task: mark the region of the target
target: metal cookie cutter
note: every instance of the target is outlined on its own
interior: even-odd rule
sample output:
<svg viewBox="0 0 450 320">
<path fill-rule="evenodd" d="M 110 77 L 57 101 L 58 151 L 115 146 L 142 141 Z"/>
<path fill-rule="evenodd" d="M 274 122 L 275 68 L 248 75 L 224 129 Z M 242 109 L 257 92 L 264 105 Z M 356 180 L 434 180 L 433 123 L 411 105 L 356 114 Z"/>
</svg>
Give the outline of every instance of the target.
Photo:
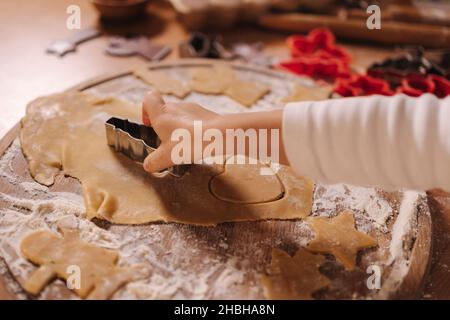
<svg viewBox="0 0 450 320">
<path fill-rule="evenodd" d="M 113 147 L 116 151 L 120 152 L 136 162 L 142 163 L 146 157 L 156 149 L 160 145 L 161 141 L 153 128 L 143 125 L 131 122 L 126 119 L 122 119 L 113 117 L 105 122 L 107 141 L 109 146 Z M 170 174 L 176 177 L 181 177 L 189 169 L 190 165 L 176 165 L 168 169 L 153 175 L 160 177 Z"/>
<path fill-rule="evenodd" d="M 101 32 L 96 28 L 88 28 L 76 32 L 72 34 L 67 38 L 55 41 L 48 46 L 46 50 L 47 53 L 54 54 L 62 57 L 70 52 L 74 52 L 77 46 L 82 43 L 89 40 L 97 37 L 101 35 Z"/>
</svg>

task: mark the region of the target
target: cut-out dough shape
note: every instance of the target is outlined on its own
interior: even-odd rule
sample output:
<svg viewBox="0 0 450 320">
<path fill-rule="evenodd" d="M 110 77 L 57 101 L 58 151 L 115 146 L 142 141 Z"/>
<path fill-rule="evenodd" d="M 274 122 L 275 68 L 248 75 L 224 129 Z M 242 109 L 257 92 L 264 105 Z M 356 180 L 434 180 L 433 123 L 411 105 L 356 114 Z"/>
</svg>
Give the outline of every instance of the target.
<svg viewBox="0 0 450 320">
<path fill-rule="evenodd" d="M 261 204 L 233 203 L 221 200 L 211 194 L 209 186 L 212 177 L 223 171 L 223 165 L 194 165 L 181 179 L 169 175 L 163 178 L 154 177 L 143 170 L 142 166 L 110 148 L 107 144 L 104 122 L 111 116 L 125 118 L 135 122 L 140 122 L 140 107 L 114 98 L 100 100 L 89 95 L 77 92 L 67 92 L 37 99 L 27 107 L 27 113 L 22 122 L 21 139 L 22 147 L 30 166 L 30 173 L 37 181 L 46 185 L 52 185 L 55 176 L 62 169 L 65 174 L 77 178 L 81 181 L 88 219 L 96 217 L 120 224 L 139 224 L 157 221 L 185 223 L 203 225 L 213 225 L 228 221 L 243 221 L 267 219 L 297 219 L 306 217 L 311 212 L 314 185 L 310 179 L 297 176 L 287 167 L 281 167 L 277 175 L 285 189 L 284 197 L 277 201 Z M 256 185 L 252 188 L 260 188 Z"/>
<path fill-rule="evenodd" d="M 312 294 L 318 290 L 328 286 L 330 284 L 330 280 L 320 273 L 319 268 L 326 260 L 323 256 L 311 253 L 301 247 L 292 258 L 285 251 L 278 249 L 272 249 L 272 260 L 269 270 L 269 275 L 264 275 L 261 279 L 265 294 L 268 299 L 297 300 L 303 300 L 312 299 Z"/>
<path fill-rule="evenodd" d="M 293 89 L 292 93 L 281 100 L 283 101 L 281 102 L 286 103 L 300 101 L 316 101 L 325 100 L 329 98 L 332 91 L 332 86 L 308 87 L 296 84 Z"/>
<path fill-rule="evenodd" d="M 226 162 L 224 172 L 212 178 L 210 184 L 211 192 L 218 198 L 227 201 L 237 203 L 262 203 L 274 201 L 281 199 L 284 193 L 284 187 L 274 171 L 272 175 L 261 175 L 261 169 L 268 166 L 260 163 L 253 165 L 238 164 L 237 157 L 230 157 Z M 249 161 L 247 158 L 243 161 Z"/>
<path fill-rule="evenodd" d="M 349 210 L 344 210 L 335 217 L 330 218 L 320 217 L 308 217 L 307 222 L 312 228 L 315 234 L 314 239 L 308 244 L 307 249 L 314 252 L 326 253 L 334 255 L 339 262 L 348 270 L 353 270 L 356 264 L 356 259 L 358 251 L 365 248 L 373 247 L 377 245 L 376 239 L 355 229 L 355 224 L 353 212 Z"/>
<path fill-rule="evenodd" d="M 248 81 L 236 80 L 230 85 L 225 92 L 226 95 L 244 105 L 248 107 L 252 106 L 256 102 L 270 91 L 269 87 L 262 84 L 253 83 Z"/>
<path fill-rule="evenodd" d="M 206 94 L 224 94 L 235 100 L 245 106 L 250 107 L 271 90 L 268 86 L 247 81 L 240 80 L 231 68 L 224 66 L 217 65 L 210 68 L 198 68 L 193 70 L 192 73 L 191 87 L 194 91 Z"/>
<path fill-rule="evenodd" d="M 42 291 L 45 286 L 57 277 L 67 280 L 68 276 L 75 275 L 71 268 L 76 267 L 80 277 L 79 287 L 75 287 L 74 291 L 82 298 L 97 299 L 109 299 L 120 287 L 129 282 L 147 276 L 149 271 L 141 266 L 121 267 L 117 266 L 119 256 L 117 252 L 99 247 L 80 240 L 78 231 L 62 229 L 64 237 L 60 237 L 49 231 L 37 231 L 25 237 L 21 243 L 21 251 L 23 256 L 30 261 L 39 266 L 25 282 L 24 289 L 28 292 L 35 295 Z"/>
<path fill-rule="evenodd" d="M 163 94 L 173 95 L 179 98 L 183 98 L 189 94 L 191 90 L 187 85 L 180 81 L 171 77 L 167 76 L 164 72 L 160 71 L 149 70 L 148 68 L 139 68 L 141 69 L 134 70 L 133 74 L 145 82 L 155 87 L 154 88 Z"/>
<path fill-rule="evenodd" d="M 236 78 L 236 76 L 233 70 L 227 67 L 220 66 L 216 66 L 211 68 L 197 68 L 193 70 L 191 74 L 192 76 L 191 86 L 192 90 L 200 93 L 209 94 L 223 94 L 230 85 Z"/>
</svg>

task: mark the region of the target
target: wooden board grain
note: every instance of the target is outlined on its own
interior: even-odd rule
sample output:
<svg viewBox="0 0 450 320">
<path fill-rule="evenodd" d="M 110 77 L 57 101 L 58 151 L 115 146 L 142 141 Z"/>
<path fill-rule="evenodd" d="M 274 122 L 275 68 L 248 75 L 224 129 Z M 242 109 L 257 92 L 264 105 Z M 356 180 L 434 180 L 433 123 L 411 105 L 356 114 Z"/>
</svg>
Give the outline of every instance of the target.
<svg viewBox="0 0 450 320">
<path fill-rule="evenodd" d="M 270 260 L 270 249 L 279 246 L 280 234 L 283 240 L 281 247 L 291 254 L 298 248 L 298 244 L 288 238 L 296 235 L 295 225 L 288 221 L 264 221 L 262 222 L 228 223 L 212 228 L 208 228 L 179 226 L 175 224 L 160 225 L 163 244 L 170 246 L 172 235 L 178 232 L 183 232 L 208 244 L 200 246 L 204 250 L 209 250 L 222 238 L 230 239 L 230 248 L 224 249 L 217 247 L 219 254 L 223 251 L 231 252 L 235 251 L 244 252 L 250 250 L 249 245 L 255 242 L 265 241 L 263 253 L 259 261 L 254 262 L 259 265 L 255 270 L 262 271 Z M 415 298 L 419 296 L 429 265 L 429 260 L 431 248 L 431 218 L 427 209 L 418 214 L 418 227 L 414 244 L 410 251 L 411 257 L 410 261 L 411 266 L 399 289 L 391 298 Z M 99 88 L 104 84 L 109 83 L 113 80 L 119 80 L 130 75 L 130 71 L 125 70 L 115 74 L 104 76 L 84 82 L 69 90 L 87 90 Z M 261 68 L 243 65 L 233 64 L 234 68 L 272 77 L 288 82 L 298 82 L 299 78 L 286 73 L 277 72 Z M 207 60 L 183 60 L 181 61 L 149 65 L 149 68 L 156 68 L 161 69 L 206 66 L 211 66 L 214 62 Z M 58 176 L 55 185 L 51 187 L 51 191 L 62 191 L 80 193 L 79 183 L 75 179 Z M 20 131 L 19 123 L 0 141 L 0 155 L 4 152 L 18 135 Z M 27 163 L 21 154 L 15 159 L 14 170 L 20 175 L 29 178 Z M 128 231 L 125 227 L 111 225 L 106 227 L 118 234 Z M 0 182 L 0 192 L 14 192 L 14 187 Z M 4 298 L 11 297 L 2 287 L 0 280 L 0 297 Z M 152 227 L 142 226 L 142 230 L 150 232 Z M 71 292 L 65 292 L 63 296 L 70 297 Z M 192 269 L 197 268 L 194 261 Z M 241 297 L 246 297 L 244 292 Z M 67 290 L 61 287 L 61 291 Z M 337 295 L 336 297 L 345 297 Z"/>
<path fill-rule="evenodd" d="M 3 277 L 0 277 L 0 299 L 3 300 L 12 300 L 16 299 L 16 296 L 9 292 L 4 281 Z"/>
<path fill-rule="evenodd" d="M 429 272 L 431 264 L 431 258 L 433 245 L 431 216 L 421 212 L 418 217 L 418 222 L 419 228 L 416 243 L 412 249 L 412 256 L 410 269 L 402 284 L 396 293 L 391 297 L 394 299 L 417 299 L 422 297 L 422 292 L 426 284 L 427 279 L 426 276 Z M 415 292 L 415 295 L 411 295 L 411 292 Z"/>
</svg>

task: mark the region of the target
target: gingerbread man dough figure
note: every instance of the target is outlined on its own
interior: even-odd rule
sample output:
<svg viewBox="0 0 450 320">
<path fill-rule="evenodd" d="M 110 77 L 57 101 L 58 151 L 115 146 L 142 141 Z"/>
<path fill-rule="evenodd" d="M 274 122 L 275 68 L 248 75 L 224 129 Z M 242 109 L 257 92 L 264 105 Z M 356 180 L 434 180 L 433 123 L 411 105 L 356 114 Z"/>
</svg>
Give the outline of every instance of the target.
<svg viewBox="0 0 450 320">
<path fill-rule="evenodd" d="M 99 247 L 80 240 L 78 230 L 61 229 L 63 237 L 58 236 L 52 232 L 43 230 L 32 233 L 24 238 L 21 243 L 21 252 L 25 258 L 39 266 L 24 283 L 24 289 L 31 294 L 38 294 L 50 282 L 58 277 L 67 280 L 71 275 L 72 270 L 79 270 L 79 286 L 72 286 L 74 291 L 82 298 L 97 299 L 107 299 L 122 286 L 128 282 L 139 279 L 148 271 L 138 266 L 122 267 L 117 266 L 119 254 L 115 251 Z"/>
</svg>

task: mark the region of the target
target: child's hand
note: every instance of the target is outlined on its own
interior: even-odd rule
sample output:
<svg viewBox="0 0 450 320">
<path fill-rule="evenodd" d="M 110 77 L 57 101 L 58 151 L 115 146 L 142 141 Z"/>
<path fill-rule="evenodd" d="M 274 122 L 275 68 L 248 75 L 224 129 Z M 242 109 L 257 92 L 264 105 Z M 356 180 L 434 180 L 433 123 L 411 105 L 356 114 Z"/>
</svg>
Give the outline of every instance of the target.
<svg viewBox="0 0 450 320">
<path fill-rule="evenodd" d="M 214 119 L 218 118 L 218 114 L 203 108 L 197 104 L 191 103 L 165 103 L 160 94 L 154 91 L 150 91 L 144 98 L 142 109 L 142 116 L 144 125 L 152 126 L 158 135 L 161 141 L 161 145 L 152 153 L 146 158 L 143 165 L 145 170 L 151 173 L 158 172 L 174 165 L 171 159 L 172 148 L 179 142 L 170 140 L 173 131 L 180 128 L 189 130 L 192 139 L 194 136 L 193 131 L 194 125 L 194 121 L 202 121 L 203 130 L 210 127 Z M 191 155 L 195 155 L 192 149 Z M 192 158 L 191 161 L 198 160 Z M 191 144 L 193 146 L 193 140 Z"/>
</svg>

